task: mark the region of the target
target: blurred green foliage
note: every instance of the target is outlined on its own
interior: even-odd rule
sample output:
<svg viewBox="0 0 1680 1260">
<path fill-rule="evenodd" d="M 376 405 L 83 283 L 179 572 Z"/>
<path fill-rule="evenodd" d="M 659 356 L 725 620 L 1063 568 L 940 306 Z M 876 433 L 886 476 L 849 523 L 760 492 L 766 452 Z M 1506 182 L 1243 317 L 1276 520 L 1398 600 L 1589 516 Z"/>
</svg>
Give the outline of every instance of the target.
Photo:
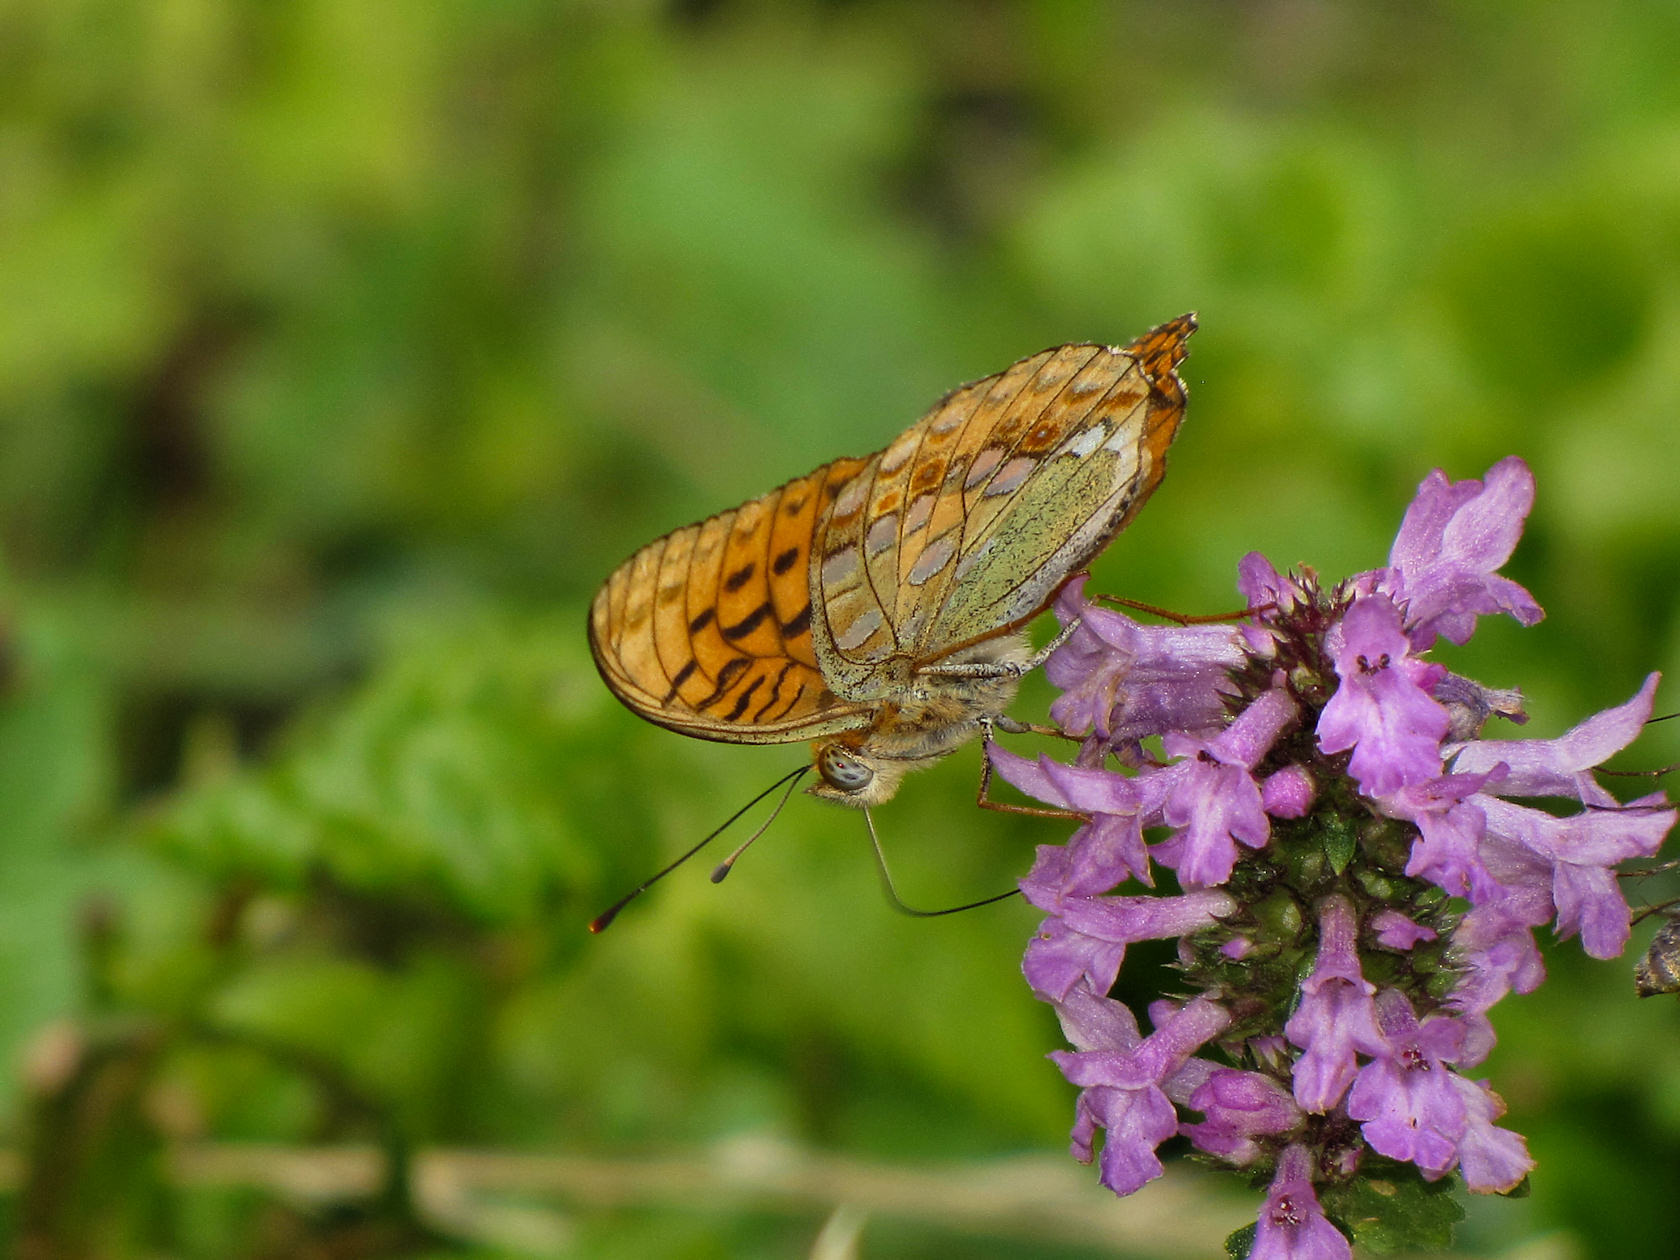
<svg viewBox="0 0 1680 1260">
<path fill-rule="evenodd" d="M 1032 915 L 1015 905 L 928 923 L 895 917 L 879 899 L 858 818 L 797 800 L 723 889 L 684 870 L 597 940 L 584 922 L 804 754 L 685 742 L 621 711 L 592 674 L 581 626 L 593 586 L 641 542 L 828 460 L 880 446 L 945 389 L 1057 341 L 1124 339 L 1195 308 L 1190 415 L 1159 497 L 1097 567 L 1098 587 L 1190 611 L 1231 607 L 1235 560 L 1251 548 L 1334 575 L 1380 563 L 1411 488 L 1433 465 L 1469 477 L 1510 452 L 1535 466 L 1541 495 L 1512 571 L 1550 611 L 1536 630 L 1491 624 L 1449 663 L 1497 685 L 1523 685 L 1541 735 L 1632 693 L 1647 669 L 1679 666 L 1680 9 L 1650 0 L 1493 6 L 1269 0 L 1258 3 L 435 3 L 16 0 L 0 8 L 0 1045 L 8 1071 L 0 1092 L 0 1226 L 21 1256 L 1071 1257 L 1205 1254 L 1252 1206 L 1202 1198 L 1174 1216 L 1111 1203 L 1085 1172 L 1066 1205 L 1003 1156 L 1060 1149 L 1073 1095 L 1042 1057 L 1060 1038 L 1015 971 Z M 1680 1007 L 1633 1000 L 1627 965 L 1591 963 L 1553 950 L 1552 984 L 1502 1010 L 1490 1074 L 1541 1162 L 1530 1200 L 1473 1204 L 1463 1246 L 1489 1253 L 1548 1235 L 1557 1255 L 1665 1255 L 1680 1227 Z M 944 905 L 1007 887 L 1055 828 L 971 811 L 973 755 L 917 778 L 880 818 L 908 897 Z M 476 1149 L 531 1159 L 474 1187 L 426 1173 L 425 1152 Z M 418 1181 L 330 1161 L 370 1143 Z M 1654 729 L 1628 765 L 1680 760 L 1680 737 Z M 815 1191 L 766 1184 L 820 1156 Z M 1003 1208 L 970 1211 L 956 1165 Z"/>
</svg>

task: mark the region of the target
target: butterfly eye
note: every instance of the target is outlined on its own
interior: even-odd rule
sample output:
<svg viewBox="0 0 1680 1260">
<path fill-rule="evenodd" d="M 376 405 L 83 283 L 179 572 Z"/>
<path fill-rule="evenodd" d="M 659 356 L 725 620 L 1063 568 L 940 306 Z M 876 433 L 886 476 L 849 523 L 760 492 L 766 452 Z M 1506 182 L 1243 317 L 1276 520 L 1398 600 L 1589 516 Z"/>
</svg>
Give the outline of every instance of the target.
<svg viewBox="0 0 1680 1260">
<path fill-rule="evenodd" d="M 862 761 L 846 752 L 839 745 L 829 744 L 822 748 L 817 757 L 818 770 L 824 780 L 832 787 L 844 793 L 853 793 L 861 791 L 869 785 L 874 777 L 874 770 Z"/>
</svg>

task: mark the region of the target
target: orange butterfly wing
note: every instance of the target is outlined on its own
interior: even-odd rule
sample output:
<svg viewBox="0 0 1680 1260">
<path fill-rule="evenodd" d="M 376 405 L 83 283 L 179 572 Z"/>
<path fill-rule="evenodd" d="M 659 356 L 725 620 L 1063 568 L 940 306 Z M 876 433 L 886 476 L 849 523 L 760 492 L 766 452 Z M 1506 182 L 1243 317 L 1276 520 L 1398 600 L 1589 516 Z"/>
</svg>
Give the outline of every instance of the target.
<svg viewBox="0 0 1680 1260">
<path fill-rule="evenodd" d="M 641 549 L 610 575 L 591 604 L 589 644 L 604 681 L 626 705 L 650 721 L 690 735 L 733 742 L 785 742 L 867 725 L 869 709 L 838 701 L 823 677 L 813 645 L 809 568 L 814 529 L 824 510 L 864 461 L 841 459 L 732 510 L 674 531 Z"/>
</svg>

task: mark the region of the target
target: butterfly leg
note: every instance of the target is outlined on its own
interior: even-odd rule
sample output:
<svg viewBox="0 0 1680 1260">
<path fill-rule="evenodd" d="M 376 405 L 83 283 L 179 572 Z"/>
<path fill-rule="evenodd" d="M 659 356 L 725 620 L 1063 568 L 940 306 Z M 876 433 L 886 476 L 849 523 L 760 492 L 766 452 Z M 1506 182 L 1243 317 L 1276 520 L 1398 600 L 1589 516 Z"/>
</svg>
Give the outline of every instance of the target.
<svg viewBox="0 0 1680 1260">
<path fill-rule="evenodd" d="M 1024 674 L 1043 665 L 1053 653 L 1065 644 L 1079 628 L 1083 619 L 1076 618 L 1064 627 L 1047 643 L 1019 667 Z"/>
<path fill-rule="evenodd" d="M 1060 630 L 1056 636 L 1024 661 L 1008 662 L 973 661 L 969 662 L 938 662 L 920 667 L 917 672 L 948 677 L 966 677 L 989 678 L 1007 676 L 1021 677 L 1042 666 L 1049 657 L 1069 639 L 1082 623 L 1077 619 Z"/>
<path fill-rule="evenodd" d="M 1090 596 L 1090 603 L 1104 603 L 1152 615 L 1182 626 L 1236 622 L 1255 617 L 1275 610 L 1278 604 L 1274 601 L 1221 614 L 1185 614 L 1154 605 L 1111 594 L 1100 593 Z"/>
<path fill-rule="evenodd" d="M 993 769 L 988 747 L 992 741 L 993 725 L 1011 733 L 1033 733 L 1065 734 L 1049 728 L 1039 727 L 999 715 L 998 717 L 981 719 L 984 736 L 982 742 L 982 770 L 976 801 L 980 808 L 1001 812 L 1031 816 L 1084 821 L 1085 815 L 1072 811 L 1054 808 L 1029 806 L 994 800 L 989 795 Z"/>
<path fill-rule="evenodd" d="M 1665 914 L 1680 905 L 1680 899 L 1672 899 L 1635 910 L 1630 913 L 1629 922 L 1635 925 L 1647 918 L 1657 914 Z"/>
<path fill-rule="evenodd" d="M 1057 738 L 1077 743 L 1084 743 L 1083 737 L 1071 733 L 1054 726 L 1039 723 L 1023 722 L 1005 714 L 1000 714 L 987 720 L 999 730 L 1012 734 L 1030 734 Z"/>
</svg>

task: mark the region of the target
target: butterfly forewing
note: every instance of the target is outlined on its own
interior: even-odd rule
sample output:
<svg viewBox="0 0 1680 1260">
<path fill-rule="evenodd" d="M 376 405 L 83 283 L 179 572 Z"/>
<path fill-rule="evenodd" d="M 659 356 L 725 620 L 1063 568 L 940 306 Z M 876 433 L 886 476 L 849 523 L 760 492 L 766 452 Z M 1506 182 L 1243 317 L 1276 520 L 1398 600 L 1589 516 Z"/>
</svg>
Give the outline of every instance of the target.
<svg viewBox="0 0 1680 1260">
<path fill-rule="evenodd" d="M 867 710 L 838 701 L 823 676 L 812 640 L 809 563 L 814 526 L 835 492 L 862 463 L 843 459 L 733 510 L 676 531 L 643 548 L 617 569 L 598 592 L 591 610 L 589 641 L 604 679 L 624 702 L 650 720 L 692 735 L 737 742 L 779 742 L 806 738 L 866 724 Z"/>
<path fill-rule="evenodd" d="M 894 600 L 894 622 L 900 643 L 917 644 L 949 588 L 971 518 L 970 499 L 994 475 L 1014 436 L 1008 431 L 1020 413 L 1038 407 L 1046 369 L 1062 351 L 1051 350 L 1024 359 L 1002 373 L 952 393 L 909 432 L 918 436 L 917 455 L 907 478 L 917 495 L 905 517 L 899 533 Z"/>
<path fill-rule="evenodd" d="M 1069 346 L 1049 354 L 1023 393 L 998 417 L 964 480 L 964 515 L 950 564 L 940 573 L 937 598 L 930 599 L 916 637 L 922 657 L 972 637 L 973 611 L 990 603 L 999 579 L 1009 570 L 1035 570 L 1051 558 L 1040 544 L 1043 531 L 1065 534 L 1101 510 L 1101 499 L 1089 493 L 1070 497 L 1068 490 L 1096 479 L 1102 438 L 1101 417 L 1118 380 L 1123 380 L 1130 366 L 1125 357 L 1105 347 Z M 1001 628 L 1016 617 L 1006 613 L 985 624 Z"/>
</svg>

